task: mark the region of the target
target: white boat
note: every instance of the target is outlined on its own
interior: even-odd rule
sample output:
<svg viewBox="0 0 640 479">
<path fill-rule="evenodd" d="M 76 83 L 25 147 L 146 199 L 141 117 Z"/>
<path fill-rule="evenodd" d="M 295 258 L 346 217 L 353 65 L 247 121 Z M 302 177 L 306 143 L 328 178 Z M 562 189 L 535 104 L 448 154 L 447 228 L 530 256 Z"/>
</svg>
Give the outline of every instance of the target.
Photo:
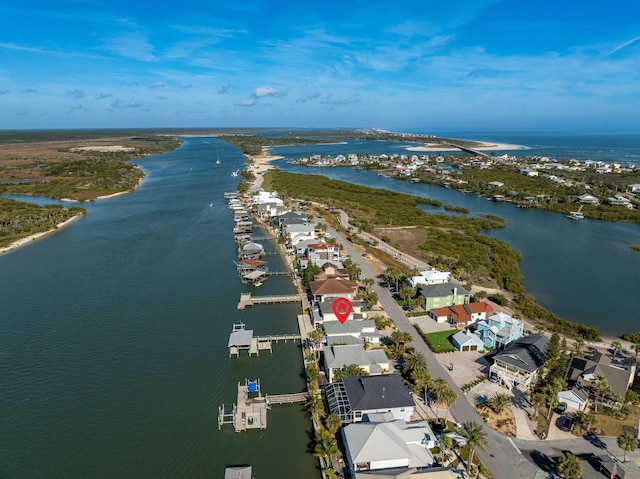
<svg viewBox="0 0 640 479">
<path fill-rule="evenodd" d="M 220 164 L 220 160 L 216 160 L 216 164 Z"/>
<path fill-rule="evenodd" d="M 213 207 L 213 203 L 211 203 L 210 202 L 209 207 Z"/>
<path fill-rule="evenodd" d="M 240 170 L 235 170 L 237 171 L 232 172 L 232 176 L 235 177 L 239 176 L 239 174 Z"/>
<path fill-rule="evenodd" d="M 584 216 L 582 212 L 582 204 L 577 211 L 573 211 L 566 215 L 569 219 L 575 220 L 579 220 L 584 219 Z"/>
</svg>

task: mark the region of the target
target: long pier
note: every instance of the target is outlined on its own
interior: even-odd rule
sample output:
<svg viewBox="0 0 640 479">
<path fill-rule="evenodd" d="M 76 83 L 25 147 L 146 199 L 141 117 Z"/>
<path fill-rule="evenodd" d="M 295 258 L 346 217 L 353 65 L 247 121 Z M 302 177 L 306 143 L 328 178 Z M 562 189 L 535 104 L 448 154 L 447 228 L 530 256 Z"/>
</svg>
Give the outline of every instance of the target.
<svg viewBox="0 0 640 479">
<path fill-rule="evenodd" d="M 238 309 L 242 311 L 245 307 L 252 306 L 256 304 L 268 304 L 281 303 L 298 302 L 302 303 L 306 300 L 306 296 L 301 294 L 281 295 L 259 296 L 252 296 L 251 293 L 241 293 L 240 301 L 238 304 Z"/>
<path fill-rule="evenodd" d="M 308 392 L 301 392 L 297 393 L 274 395 L 266 395 L 265 397 L 268 405 L 283 404 L 290 404 L 294 403 L 305 402 L 309 397 Z"/>
</svg>

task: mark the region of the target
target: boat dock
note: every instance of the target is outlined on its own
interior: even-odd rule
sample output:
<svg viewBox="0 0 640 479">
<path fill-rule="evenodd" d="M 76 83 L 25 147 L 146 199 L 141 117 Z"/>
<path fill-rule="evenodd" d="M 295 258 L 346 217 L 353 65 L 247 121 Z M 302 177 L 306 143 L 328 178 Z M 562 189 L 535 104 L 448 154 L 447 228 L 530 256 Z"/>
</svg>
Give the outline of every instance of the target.
<svg viewBox="0 0 640 479">
<path fill-rule="evenodd" d="M 249 429 L 267 429 L 267 411 L 271 405 L 300 403 L 308 400 L 308 392 L 261 396 L 260 383 L 258 379 L 254 380 L 245 380 L 244 384 L 238 383 L 237 394 L 237 402 L 231 406 L 231 412 L 227 412 L 223 403 L 218 409 L 218 429 L 221 429 L 224 424 L 232 424 L 236 432 L 244 432 Z"/>
<path fill-rule="evenodd" d="M 246 350 L 249 356 L 258 355 L 260 351 L 265 350 L 272 352 L 272 347 L 273 343 L 293 341 L 302 341 L 303 335 L 294 333 L 286 334 L 276 334 L 261 336 L 253 336 L 253 330 L 246 330 L 243 322 L 238 323 L 234 323 L 228 340 L 229 356 L 239 356 L 241 351 Z M 309 325 L 303 325 L 305 328 Z M 306 329 L 304 336 L 306 337 Z M 300 326 L 300 318 L 299 321 L 299 328 Z"/>
<path fill-rule="evenodd" d="M 238 304 L 238 309 L 242 310 L 249 306 L 252 306 L 256 304 L 272 304 L 279 303 L 300 302 L 302 306 L 303 310 L 308 308 L 308 301 L 306 295 L 302 294 L 279 295 L 261 296 L 254 296 L 250 293 L 241 293 L 240 301 Z"/>
</svg>

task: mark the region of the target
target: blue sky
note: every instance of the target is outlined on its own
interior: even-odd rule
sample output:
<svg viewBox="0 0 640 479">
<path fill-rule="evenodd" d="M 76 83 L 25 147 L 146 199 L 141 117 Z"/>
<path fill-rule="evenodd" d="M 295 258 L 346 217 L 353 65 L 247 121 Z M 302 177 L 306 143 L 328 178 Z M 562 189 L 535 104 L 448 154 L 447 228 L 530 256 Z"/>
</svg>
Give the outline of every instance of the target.
<svg viewBox="0 0 640 479">
<path fill-rule="evenodd" d="M 640 126 L 640 3 L 636 0 L 548 0 L 366 1 L 197 0 L 184 2 L 150 1 L 4 0 L 0 5 L 0 128 L 155 127 L 376 127 L 394 130 L 489 129 L 541 129 L 639 132 Z"/>
</svg>

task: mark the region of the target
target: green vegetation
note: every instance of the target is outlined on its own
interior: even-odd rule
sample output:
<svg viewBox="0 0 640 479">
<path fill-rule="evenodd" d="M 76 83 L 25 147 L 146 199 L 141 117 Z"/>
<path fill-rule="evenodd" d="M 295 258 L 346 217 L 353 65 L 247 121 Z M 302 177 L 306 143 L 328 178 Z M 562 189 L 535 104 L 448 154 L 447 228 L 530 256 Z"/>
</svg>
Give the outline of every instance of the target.
<svg viewBox="0 0 640 479">
<path fill-rule="evenodd" d="M 439 201 L 397 193 L 383 189 L 374 189 L 316 175 L 304 175 L 275 171 L 265 174 L 264 189 L 274 190 L 289 197 L 303 200 L 323 202 L 331 208 L 341 208 L 349 214 L 352 225 L 370 232 L 375 225 L 392 225 L 396 226 L 407 225 L 458 229 L 468 231 L 490 230 L 501 226 L 490 220 L 478 218 L 467 218 L 441 214 L 432 215 L 424 212 L 417 206 L 424 205 L 442 206 Z"/>
<path fill-rule="evenodd" d="M 330 141 L 324 140 L 314 139 L 299 137 L 280 136 L 276 137 L 270 136 L 244 135 L 232 134 L 222 134 L 217 137 L 224 142 L 237 146 L 245 155 L 260 155 L 265 147 L 298 145 L 305 144 L 314 144 L 327 143 Z"/>
<path fill-rule="evenodd" d="M 472 218 L 439 214 L 429 214 L 417 207 L 421 204 L 441 204 L 433 200 L 397 193 L 382 189 L 375 189 L 314 175 L 304 175 L 275 171 L 266 173 L 263 187 L 268 190 L 275 190 L 288 197 L 309 201 L 316 201 L 326 204 L 331 208 L 343 209 L 349 214 L 351 224 L 368 232 L 378 225 L 411 226 L 424 227 L 428 232 L 426 240 L 419 246 L 424 260 L 440 269 L 469 273 L 476 277 L 488 277 L 493 279 L 498 287 L 515 294 L 513 305 L 523 316 L 549 325 L 551 330 L 574 337 L 582 337 L 587 340 L 600 341 L 598 328 L 570 322 L 555 315 L 536 303 L 532 296 L 527 294 L 522 283 L 523 279 L 519 266 L 520 254 L 507 243 L 484 235 L 480 231 L 503 227 L 496 217 Z M 398 275 L 388 279 L 397 283 Z"/>
<path fill-rule="evenodd" d="M 449 330 L 425 334 L 417 326 L 416 328 L 421 335 L 425 340 L 433 352 L 437 354 L 439 353 L 452 352 L 456 351 L 456 349 L 451 342 L 451 338 L 458 330 Z"/>
<path fill-rule="evenodd" d="M 60 205 L 49 205 L 41 207 L 35 204 L 16 201 L 9 199 L 0 197 L 0 247 L 5 247 L 18 240 L 34 234 L 48 231 L 56 228 L 57 225 L 75 216 L 86 212 L 85 208 L 77 207 L 66 208 Z"/>
<path fill-rule="evenodd" d="M 445 205 L 444 208 L 447 211 L 460 213 L 465 214 L 469 214 L 470 212 L 471 211 L 467 208 L 458 206 L 450 205 Z"/>
<path fill-rule="evenodd" d="M 640 332 L 634 332 L 632 333 L 628 333 L 622 336 L 622 339 L 629 341 L 636 344 L 640 343 Z"/>
<path fill-rule="evenodd" d="M 20 194 L 42 196 L 59 199 L 66 198 L 82 201 L 125 191 L 133 190 L 144 176 L 144 172 L 136 165 L 129 163 L 129 160 L 160 153 L 176 148 L 180 143 L 176 139 L 165 137 L 135 137 L 137 138 L 117 139 L 110 143 L 119 143 L 129 149 L 125 151 L 102 151 L 80 150 L 78 144 L 59 143 L 55 150 L 49 150 L 55 157 L 34 155 L 29 157 L 29 148 L 25 148 L 25 155 L 4 156 L 0 165 L 0 193 Z M 96 147 L 107 146 L 105 141 L 97 142 Z"/>
</svg>

